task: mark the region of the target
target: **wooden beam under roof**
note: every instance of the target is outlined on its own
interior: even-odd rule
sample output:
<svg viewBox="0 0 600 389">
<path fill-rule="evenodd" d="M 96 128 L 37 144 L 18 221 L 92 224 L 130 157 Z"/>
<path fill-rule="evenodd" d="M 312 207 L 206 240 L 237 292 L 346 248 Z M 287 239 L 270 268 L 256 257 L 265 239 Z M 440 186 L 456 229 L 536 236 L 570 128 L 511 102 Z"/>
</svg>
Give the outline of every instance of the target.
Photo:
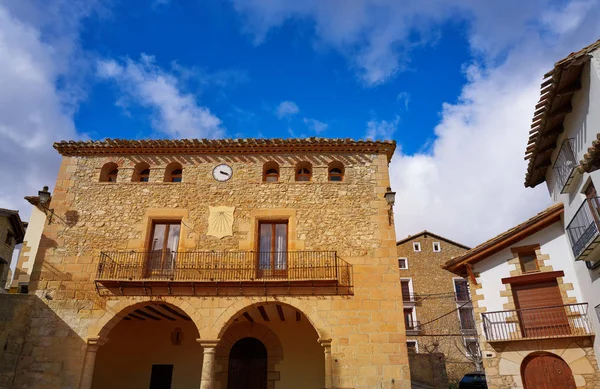
<svg viewBox="0 0 600 389">
<path fill-rule="evenodd" d="M 564 87 L 559 90 L 556 95 L 560 97 L 566 96 L 574 93 L 580 90 L 582 86 L 579 80 L 577 80 L 577 81 L 570 85 Z"/>
<path fill-rule="evenodd" d="M 254 320 L 250 315 L 248 312 L 244 312 L 243 315 L 248 321 L 253 323 L 254 321 Z"/>
<path fill-rule="evenodd" d="M 282 320 L 280 321 L 285 321 L 285 318 L 282 307 L 281 305 L 277 304 L 276 306 L 279 317 Z"/>
<path fill-rule="evenodd" d="M 170 321 L 176 321 L 176 319 L 160 311 L 149 305 L 145 306 L 145 309 L 153 313 L 166 319 Z"/>
<path fill-rule="evenodd" d="M 191 321 L 191 318 L 188 316 L 179 312 L 168 305 L 166 304 L 162 304 L 159 306 L 174 315 L 183 319 L 187 321 Z"/>
<path fill-rule="evenodd" d="M 136 309 L 135 311 L 137 314 L 156 321 L 161 320 L 160 318 L 150 314 L 140 309 Z"/>
<path fill-rule="evenodd" d="M 258 306 L 258 310 L 264 321 L 270 321 L 270 320 L 266 311 L 264 307 L 265 306 Z"/>
</svg>

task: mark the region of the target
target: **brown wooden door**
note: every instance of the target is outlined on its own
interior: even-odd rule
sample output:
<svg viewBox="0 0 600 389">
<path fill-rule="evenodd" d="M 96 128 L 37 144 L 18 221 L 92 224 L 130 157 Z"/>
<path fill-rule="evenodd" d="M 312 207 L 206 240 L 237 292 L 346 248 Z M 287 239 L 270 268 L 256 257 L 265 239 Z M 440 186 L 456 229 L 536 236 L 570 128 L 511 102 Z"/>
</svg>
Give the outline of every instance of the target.
<svg viewBox="0 0 600 389">
<path fill-rule="evenodd" d="M 258 340 L 254 338 L 243 338 L 234 344 L 230 352 L 228 374 L 228 380 L 227 389 L 267 389 L 267 351 L 264 345 Z"/>
<path fill-rule="evenodd" d="M 557 356 L 550 354 L 543 354 L 531 358 L 524 361 L 522 367 L 522 376 L 523 384 L 525 389 L 554 389 L 558 388 L 565 389 L 575 389 L 576 387 L 572 373 L 567 363 Z"/>
<path fill-rule="evenodd" d="M 516 284 L 512 285 L 513 294 L 518 312 L 518 317 L 521 324 L 522 335 L 527 338 L 565 335 L 569 334 L 570 330 L 568 320 L 566 314 L 566 309 L 563 305 L 562 297 L 556 280 L 531 284 Z"/>
<path fill-rule="evenodd" d="M 287 250 L 288 244 L 288 224 L 286 220 L 279 222 L 261 222 L 259 225 L 259 241 L 258 264 L 258 278 L 284 278 L 287 276 L 288 262 L 288 254 Z"/>
</svg>

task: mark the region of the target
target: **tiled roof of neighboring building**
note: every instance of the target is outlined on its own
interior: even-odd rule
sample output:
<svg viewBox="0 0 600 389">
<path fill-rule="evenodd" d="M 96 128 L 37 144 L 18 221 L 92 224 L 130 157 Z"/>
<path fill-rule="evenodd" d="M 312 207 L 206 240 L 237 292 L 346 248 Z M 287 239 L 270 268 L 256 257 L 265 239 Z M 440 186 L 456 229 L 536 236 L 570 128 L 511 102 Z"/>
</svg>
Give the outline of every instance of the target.
<svg viewBox="0 0 600 389">
<path fill-rule="evenodd" d="M 564 118 L 571 110 L 571 98 L 574 93 L 581 88 L 580 81 L 581 73 L 585 64 L 591 57 L 591 52 L 600 48 L 600 39 L 592 44 L 576 52 L 557 62 L 552 70 L 544 75 L 544 80 L 541 86 L 541 96 L 535 111 L 525 155 L 525 159 L 529 161 L 525 180 L 525 187 L 533 187 L 545 181 L 546 170 L 551 164 L 551 153 L 560 145 L 556 144 L 558 138 L 564 131 L 563 124 Z"/>
<path fill-rule="evenodd" d="M 108 139 L 101 141 L 63 141 L 54 143 L 54 147 L 61 155 L 70 156 L 121 154 L 221 154 L 306 153 L 325 152 L 348 153 L 365 153 L 386 154 L 389 162 L 392 158 L 396 145 L 396 141 L 383 141 L 319 138 L 288 139 L 215 139 L 144 140 Z"/>
<path fill-rule="evenodd" d="M 535 233 L 559 220 L 564 211 L 563 204 L 559 203 L 548 208 L 522 223 L 486 241 L 463 254 L 446 262 L 443 267 L 447 270 L 457 273 L 464 265 L 477 262 L 488 257 L 501 250 Z"/>
<path fill-rule="evenodd" d="M 413 235 L 410 235 L 404 239 L 398 240 L 396 244 L 397 246 L 415 239 L 422 236 L 427 235 L 431 236 L 444 241 L 451 244 L 465 249 L 468 250 L 471 248 L 467 246 L 439 235 L 426 230 L 425 230 Z"/>
<path fill-rule="evenodd" d="M 16 236 L 15 237 L 17 243 L 22 243 L 25 234 L 25 230 L 28 224 L 23 222 L 22 221 L 17 210 L 12 210 L 0 208 L 0 216 L 8 217 L 13 227 L 14 232 Z"/>
</svg>

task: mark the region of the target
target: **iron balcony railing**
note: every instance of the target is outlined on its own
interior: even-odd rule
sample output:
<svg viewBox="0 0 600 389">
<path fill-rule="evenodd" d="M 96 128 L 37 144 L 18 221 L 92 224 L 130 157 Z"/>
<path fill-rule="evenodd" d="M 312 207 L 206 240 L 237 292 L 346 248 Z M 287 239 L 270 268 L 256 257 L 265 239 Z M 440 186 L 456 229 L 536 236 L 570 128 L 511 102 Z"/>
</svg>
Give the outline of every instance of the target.
<svg viewBox="0 0 600 389">
<path fill-rule="evenodd" d="M 96 281 L 176 281 L 199 282 L 260 281 L 277 280 L 281 281 L 324 280 L 336 280 L 339 286 L 352 286 L 352 265 L 338 257 L 335 251 L 299 251 L 277 252 L 232 251 L 222 252 L 207 251 L 189 252 L 166 252 L 162 251 L 148 252 L 124 251 L 126 252 L 101 252 Z"/>
<path fill-rule="evenodd" d="M 578 259 L 588 247 L 599 235 L 598 220 L 600 220 L 600 215 L 598 214 L 598 210 L 595 204 L 600 203 L 600 199 L 596 198 L 586 199 L 581 205 L 573 218 L 567 226 L 566 231 L 570 241 L 575 258 Z"/>
<path fill-rule="evenodd" d="M 577 163 L 573 149 L 572 139 L 565 139 L 562 144 L 553 167 L 557 182 L 558 188 L 563 192 L 572 179 L 573 172 L 577 165 Z"/>
<path fill-rule="evenodd" d="M 410 333 L 414 334 L 422 332 L 421 322 L 412 320 L 406 320 L 405 323 L 406 331 Z"/>
<path fill-rule="evenodd" d="M 415 303 L 419 300 L 419 296 L 417 294 L 411 293 L 402 293 L 402 296 L 403 302 L 408 303 Z"/>
<path fill-rule="evenodd" d="M 589 319 L 587 303 L 513 310 L 482 313 L 484 333 L 488 341 L 507 341 L 533 339 L 584 336 L 594 335 Z"/>
</svg>

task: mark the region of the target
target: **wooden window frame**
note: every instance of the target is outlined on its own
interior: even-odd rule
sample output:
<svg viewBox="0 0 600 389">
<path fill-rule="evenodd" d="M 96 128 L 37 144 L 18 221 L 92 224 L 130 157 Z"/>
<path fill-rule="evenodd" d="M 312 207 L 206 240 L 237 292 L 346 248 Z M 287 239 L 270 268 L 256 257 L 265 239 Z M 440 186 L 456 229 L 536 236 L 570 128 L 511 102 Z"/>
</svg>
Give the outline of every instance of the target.
<svg viewBox="0 0 600 389">
<path fill-rule="evenodd" d="M 344 170 L 341 168 L 337 166 L 333 166 L 328 168 L 328 181 L 333 182 L 343 182 L 344 180 Z M 338 170 L 340 172 L 331 172 L 334 170 Z M 339 177 L 339 179 L 337 180 L 332 178 L 336 178 Z"/>
<path fill-rule="evenodd" d="M 279 169 L 272 167 L 268 169 L 267 169 L 264 174 L 263 177 L 263 182 L 267 182 L 270 183 L 275 182 L 279 182 L 280 176 L 280 174 Z M 268 180 L 269 177 L 275 177 L 275 180 Z M 270 173 L 271 171 L 275 171 L 275 173 Z"/>
<path fill-rule="evenodd" d="M 141 182 L 145 182 L 145 183 L 149 182 L 150 174 L 150 169 L 148 168 L 141 170 L 139 173 L 138 181 Z"/>
<path fill-rule="evenodd" d="M 172 251 L 178 254 L 181 241 L 182 231 L 182 219 L 152 219 L 151 222 L 151 227 L 147 245 L 147 255 L 145 268 L 145 272 L 146 277 L 152 276 L 153 269 L 151 267 L 151 261 L 156 259 L 152 257 L 154 251 L 152 248 L 153 242 L 153 238 L 155 233 L 155 229 L 157 225 L 162 224 L 167 225 L 163 242 L 163 248 L 161 249 L 160 262 L 164 263 L 166 255 L 171 253 L 167 253 L 167 246 L 169 235 L 170 225 L 179 225 L 180 227 L 179 236 L 176 250 Z"/>
<path fill-rule="evenodd" d="M 300 182 L 310 182 L 312 179 L 312 171 L 310 168 L 306 167 L 300 167 L 296 169 L 295 181 Z M 308 173 L 299 173 L 304 170 L 308 171 Z M 302 180 L 301 178 L 307 178 L 306 180 Z"/>
<path fill-rule="evenodd" d="M 111 170 L 107 173 L 107 180 L 106 182 L 114 183 L 118 182 L 117 181 L 119 170 L 120 169 L 116 168 Z"/>
<path fill-rule="evenodd" d="M 257 277 L 260 278 L 264 277 L 264 272 L 276 277 L 286 277 L 288 273 L 289 257 L 287 254 L 289 251 L 289 220 L 285 219 L 280 219 L 276 220 L 259 220 L 258 223 L 257 239 L 256 262 Z M 286 264 L 285 269 L 281 269 L 277 270 L 275 267 L 275 255 L 270 255 L 270 269 L 260 269 L 260 257 L 261 251 L 260 247 L 261 233 L 261 226 L 269 223 L 272 227 L 271 238 L 271 248 L 270 253 L 275 253 L 276 231 L 276 224 L 286 224 Z"/>
<path fill-rule="evenodd" d="M 180 183 L 182 182 L 183 174 L 183 169 L 178 168 L 171 170 L 170 181 L 171 182 L 176 183 Z"/>
<path fill-rule="evenodd" d="M 531 245 L 522 246 L 516 247 L 512 247 L 511 252 L 519 258 L 519 263 L 522 274 L 527 274 L 540 272 L 540 266 L 538 257 L 536 251 L 541 249 L 539 244 L 533 244 Z M 534 263 L 536 268 L 533 270 L 525 270 L 523 259 L 525 255 L 534 255 Z"/>
</svg>

